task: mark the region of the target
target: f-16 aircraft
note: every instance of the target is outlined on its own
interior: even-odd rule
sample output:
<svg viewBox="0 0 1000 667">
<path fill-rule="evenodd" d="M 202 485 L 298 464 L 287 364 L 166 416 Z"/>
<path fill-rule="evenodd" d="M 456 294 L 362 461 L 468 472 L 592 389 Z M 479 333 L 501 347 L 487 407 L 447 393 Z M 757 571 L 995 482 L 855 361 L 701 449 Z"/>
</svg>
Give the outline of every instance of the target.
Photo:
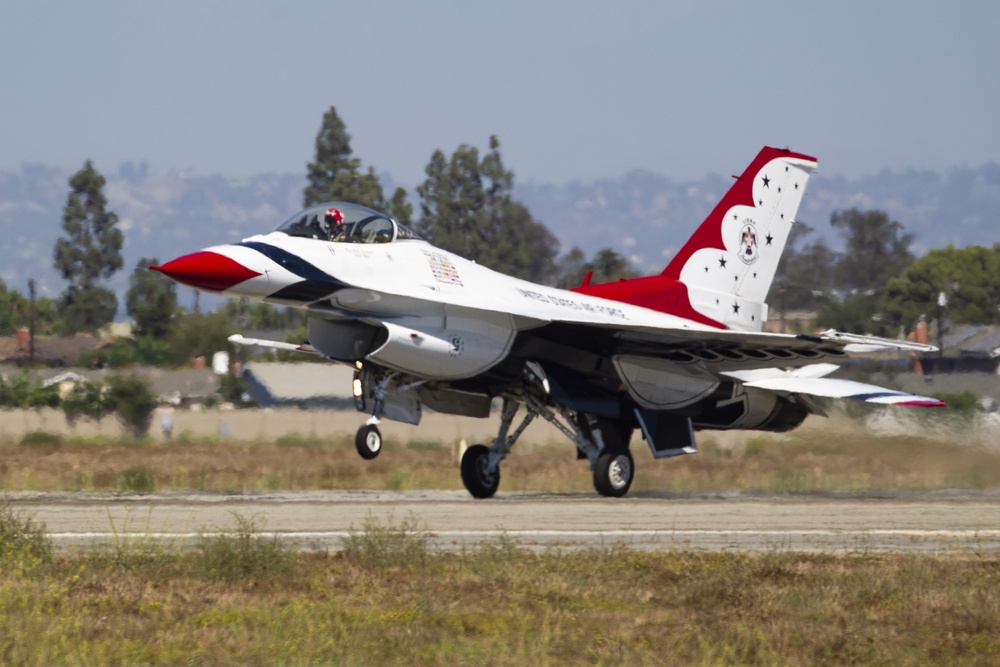
<svg viewBox="0 0 1000 667">
<path fill-rule="evenodd" d="M 828 376 L 850 352 L 878 349 L 934 351 L 934 346 L 828 331 L 811 336 L 762 332 L 769 311 L 765 300 L 816 159 L 790 150 L 764 147 L 667 266 L 657 275 L 592 285 L 589 274 L 576 289 L 561 290 L 506 276 L 434 246 L 383 213 L 348 202 L 326 202 L 297 213 L 272 232 L 198 251 L 150 268 L 200 290 L 308 310 L 308 341 L 304 345 L 232 337 L 233 342 L 315 352 L 327 359 L 353 365 L 356 408 L 372 415 L 357 431 L 356 446 L 362 457 L 375 458 L 383 446 L 378 424 L 384 418 L 418 425 L 423 407 L 444 413 L 486 418 L 496 397 L 502 400 L 499 431 L 492 444 L 468 446 L 460 465 L 463 484 L 475 498 L 493 497 L 500 483 L 500 464 L 527 426 L 538 416 L 550 421 L 574 444 L 578 457 L 589 462 L 598 494 L 623 497 L 633 483 L 635 466 L 629 443 L 637 429 L 656 458 L 696 453 L 695 431 L 717 429 L 791 430 L 822 409 L 813 397 L 837 397 L 884 404 L 940 407 L 941 401 Z M 515 428 L 515 418 L 522 406 L 525 414 Z"/>
</svg>

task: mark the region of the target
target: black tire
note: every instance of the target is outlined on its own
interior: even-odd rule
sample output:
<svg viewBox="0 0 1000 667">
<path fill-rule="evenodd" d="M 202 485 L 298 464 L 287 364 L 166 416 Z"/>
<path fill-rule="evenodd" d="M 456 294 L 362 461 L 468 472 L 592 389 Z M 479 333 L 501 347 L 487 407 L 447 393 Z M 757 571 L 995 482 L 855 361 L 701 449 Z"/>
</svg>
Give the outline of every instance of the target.
<svg viewBox="0 0 1000 667">
<path fill-rule="evenodd" d="M 483 445 L 473 445 L 466 450 L 461 461 L 461 475 L 463 483 L 472 496 L 479 499 L 489 498 L 495 495 L 500 481 L 500 473 L 499 466 L 492 474 L 488 474 L 485 470 L 489 454 L 489 448 Z"/>
<path fill-rule="evenodd" d="M 359 428 L 356 434 L 355 442 L 356 448 L 360 456 L 367 460 L 373 459 L 379 455 L 382 447 L 382 437 L 376 425 L 372 424 L 367 424 Z"/>
<path fill-rule="evenodd" d="M 605 451 L 599 456 L 594 471 L 594 486 L 598 493 L 607 497 L 622 497 L 626 495 L 634 478 L 634 461 L 630 451 L 626 449 L 614 451 Z"/>
</svg>

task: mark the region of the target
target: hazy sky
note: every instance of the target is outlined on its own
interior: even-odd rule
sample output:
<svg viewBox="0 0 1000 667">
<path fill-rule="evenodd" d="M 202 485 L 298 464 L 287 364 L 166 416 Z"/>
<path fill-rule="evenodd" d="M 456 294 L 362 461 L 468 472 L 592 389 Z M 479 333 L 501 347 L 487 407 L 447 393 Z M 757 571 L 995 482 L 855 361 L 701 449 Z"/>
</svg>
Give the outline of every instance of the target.
<svg viewBox="0 0 1000 667">
<path fill-rule="evenodd" d="M 418 183 L 435 148 L 450 154 L 461 142 L 485 148 L 492 133 L 500 137 L 502 154 L 519 181 L 562 182 L 619 176 L 632 168 L 646 168 L 681 180 L 739 171 L 763 144 L 787 146 L 819 157 L 821 175 L 861 176 L 885 169 L 925 168 L 936 170 L 1000 160 L 1000 2 L 725 1 L 721 2 L 370 1 L 366 2 L 299 1 L 35 2 L 12 0 L 0 14 L 0 171 L 35 162 L 75 169 L 91 158 L 100 172 L 113 175 L 125 161 L 146 162 L 154 171 L 181 170 L 237 176 L 266 172 L 305 172 L 324 111 L 334 105 L 347 125 L 355 155 L 409 187 Z"/>
</svg>

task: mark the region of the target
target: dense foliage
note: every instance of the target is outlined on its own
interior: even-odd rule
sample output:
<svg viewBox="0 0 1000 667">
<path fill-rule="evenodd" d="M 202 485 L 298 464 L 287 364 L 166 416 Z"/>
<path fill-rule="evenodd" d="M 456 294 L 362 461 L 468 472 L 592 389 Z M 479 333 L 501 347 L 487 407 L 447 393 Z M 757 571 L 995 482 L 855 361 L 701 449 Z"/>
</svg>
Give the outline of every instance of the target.
<svg viewBox="0 0 1000 667">
<path fill-rule="evenodd" d="M 148 381 L 135 375 L 109 375 L 103 383 L 84 380 L 75 383 L 64 397 L 60 396 L 57 383 L 46 385 L 38 380 L 33 380 L 24 370 L 9 382 L 0 379 L 0 408 L 62 408 L 70 420 L 81 418 L 99 419 L 109 414 L 115 414 L 126 429 L 136 436 L 142 436 L 147 432 L 151 416 L 157 405 L 157 400 Z"/>
<path fill-rule="evenodd" d="M 158 259 L 142 257 L 138 262 L 129 280 L 129 287 L 126 297 L 126 308 L 134 323 L 133 332 L 137 337 L 148 336 L 155 338 L 163 338 L 169 333 L 171 324 L 178 308 L 176 284 L 161 273 L 149 270 L 148 266 L 159 265 Z"/>
<path fill-rule="evenodd" d="M 481 158 L 476 147 L 465 145 L 459 146 L 449 159 L 439 150 L 434 153 L 426 169 L 426 179 L 417 189 L 420 196 L 422 217 L 416 224 L 416 230 L 433 244 L 493 269 L 518 277 L 538 282 L 544 282 L 554 277 L 554 263 L 558 250 L 558 240 L 544 225 L 533 218 L 526 207 L 512 198 L 513 172 L 505 168 L 499 150 L 499 141 L 494 135 L 490 140 L 488 153 Z"/>
<path fill-rule="evenodd" d="M 937 317 L 945 311 L 953 321 L 966 323 L 1000 324 L 1000 243 L 991 248 L 972 246 L 959 249 L 951 246 L 930 251 L 911 265 L 903 275 L 889 279 L 886 292 L 885 311 L 893 321 L 915 322 L 920 316 Z"/>
</svg>

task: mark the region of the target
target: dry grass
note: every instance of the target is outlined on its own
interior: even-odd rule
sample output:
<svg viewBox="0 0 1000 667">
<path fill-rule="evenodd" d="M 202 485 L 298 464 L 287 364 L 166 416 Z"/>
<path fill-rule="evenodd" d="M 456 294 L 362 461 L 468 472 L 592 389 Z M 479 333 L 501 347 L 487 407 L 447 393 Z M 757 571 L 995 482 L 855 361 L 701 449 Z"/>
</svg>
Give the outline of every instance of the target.
<svg viewBox="0 0 1000 667">
<path fill-rule="evenodd" d="M 688 665 L 997 664 L 1000 659 L 1000 558 L 971 554 L 956 556 L 743 554 L 671 552 L 647 553 L 614 548 L 586 553 L 527 553 L 504 538 L 463 554 L 428 553 L 420 535 L 396 529 L 362 537 L 388 558 L 372 560 L 366 548 L 333 556 L 298 555 L 288 568 L 244 571 L 239 577 L 219 579 L 202 565 L 203 553 L 133 553 L 127 549 L 83 556 L 60 556 L 27 572 L 0 571 L 0 663 L 15 665 L 128 665 L 132 664 L 293 665 L 319 664 L 496 665 Z"/>
<path fill-rule="evenodd" d="M 140 492 L 171 489 L 227 491 L 338 489 L 460 489 L 457 446 L 433 441 L 387 442 L 381 457 L 365 462 L 355 453 L 351 437 L 322 441 L 291 435 L 274 442 L 231 443 L 208 440 L 178 442 L 165 446 L 150 443 L 65 440 L 51 441 L 35 436 L 28 443 L 0 443 L 0 488 L 7 490 L 127 491 Z M 1000 447 L 961 425 L 911 425 L 894 434 L 881 423 L 877 431 L 845 418 L 810 420 L 805 426 L 788 434 L 708 432 L 699 434 L 700 454 L 655 462 L 639 437 L 632 444 L 639 470 L 632 494 L 735 490 L 766 493 L 803 493 L 881 489 L 1000 488 Z M 575 449 L 567 442 L 548 444 L 519 443 L 502 465 L 502 491 L 590 491 L 593 486 L 587 463 L 575 460 Z"/>
<path fill-rule="evenodd" d="M 1000 556 L 972 551 L 933 555 L 641 552 L 616 547 L 588 552 L 526 552 L 504 535 L 462 554 L 434 552 L 417 525 L 365 526 L 338 555 L 295 554 L 272 538 L 255 537 L 253 521 L 244 521 L 233 535 L 205 537 L 189 552 L 140 538 L 119 541 L 106 551 L 26 559 L 19 550 L 0 544 L 0 665 L 210 664 L 214 665 L 401 664 L 413 665 L 687 665 L 1000 664 Z M 166 446 L 125 442 L 33 442 L 0 444 L 0 485 L 5 489 L 123 490 L 135 487 L 223 490 L 347 488 L 460 488 L 455 450 L 435 442 L 391 443 L 376 461 L 362 462 L 349 439 L 322 443 L 290 436 L 275 443 L 184 442 Z M 943 434 L 927 427 L 917 435 L 876 435 L 848 421 L 812 422 L 793 434 L 701 434 L 701 454 L 655 463 L 639 441 L 634 448 L 640 467 L 634 494 L 739 489 L 772 493 L 899 488 L 1000 488 L 1000 453 L 964 437 L 961 428 Z M 591 490 L 591 474 L 566 443 L 518 446 L 503 465 L 503 490 Z M 11 521 L 11 544 L 38 527 Z"/>
</svg>

